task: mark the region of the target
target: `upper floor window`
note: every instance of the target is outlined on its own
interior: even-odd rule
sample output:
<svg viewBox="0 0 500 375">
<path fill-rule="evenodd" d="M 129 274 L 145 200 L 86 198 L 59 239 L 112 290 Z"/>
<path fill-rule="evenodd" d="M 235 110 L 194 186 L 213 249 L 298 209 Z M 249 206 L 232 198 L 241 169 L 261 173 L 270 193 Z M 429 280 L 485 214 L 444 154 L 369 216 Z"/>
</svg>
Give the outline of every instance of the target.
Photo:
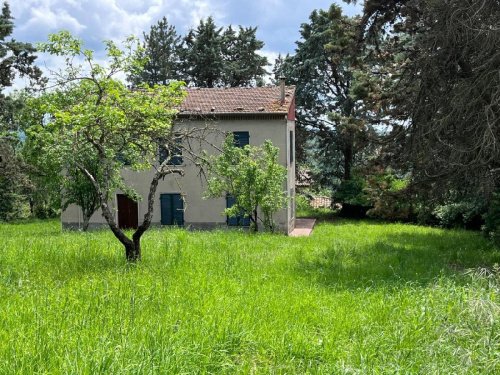
<svg viewBox="0 0 500 375">
<path fill-rule="evenodd" d="M 167 161 L 167 165 L 181 165 L 183 162 L 182 153 L 182 149 L 180 145 L 182 141 L 180 137 L 175 137 L 172 142 L 166 145 L 161 142 L 159 144 L 158 154 L 159 158 L 159 164 L 163 163 L 165 160 L 170 159 Z"/>
<path fill-rule="evenodd" d="M 249 132 L 247 131 L 236 131 L 238 132 L 233 132 L 234 142 L 235 147 L 239 147 L 243 148 L 245 145 L 249 145 Z"/>
</svg>

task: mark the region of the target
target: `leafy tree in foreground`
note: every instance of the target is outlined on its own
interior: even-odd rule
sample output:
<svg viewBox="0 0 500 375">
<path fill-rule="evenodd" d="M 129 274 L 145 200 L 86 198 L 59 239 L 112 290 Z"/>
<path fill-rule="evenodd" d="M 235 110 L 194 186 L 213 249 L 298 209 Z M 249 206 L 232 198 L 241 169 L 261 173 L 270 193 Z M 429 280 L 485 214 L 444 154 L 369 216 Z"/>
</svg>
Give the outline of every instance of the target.
<svg viewBox="0 0 500 375">
<path fill-rule="evenodd" d="M 181 169 L 167 165 L 168 159 L 156 166 L 159 134 L 167 139 L 172 133 L 172 120 L 176 113 L 175 107 L 181 103 L 185 94 L 180 83 L 150 87 L 146 85 L 137 90 L 129 90 L 122 82 L 112 77 L 121 72 L 129 72 L 140 67 L 142 63 L 136 42 L 132 38 L 128 39 L 123 50 L 110 41 L 106 42 L 108 63 L 106 67 L 96 62 L 92 51 L 83 48 L 82 42 L 67 32 L 49 35 L 49 41 L 40 45 L 41 51 L 65 57 L 66 67 L 53 77 L 56 89 L 32 100 L 28 105 L 35 115 L 45 112 L 45 120 L 29 128 L 29 136 L 41 143 L 46 154 L 61 161 L 67 170 L 77 169 L 86 176 L 95 189 L 103 215 L 114 235 L 124 246 L 127 260 L 134 261 L 141 258 L 140 238 L 150 226 L 153 213 L 153 205 L 159 180 L 169 174 L 184 174 Z M 131 164 L 127 167 L 137 170 L 149 170 L 155 167 L 147 200 L 147 207 L 142 222 L 130 237 L 119 228 L 109 205 L 113 193 L 118 187 L 133 198 L 139 199 L 133 190 L 126 184 L 121 175 L 125 159 Z M 98 161 L 97 171 L 88 164 L 89 159 Z M 77 62 L 81 58 L 83 63 Z"/>
<path fill-rule="evenodd" d="M 231 217 L 242 215 L 250 218 L 252 230 L 257 233 L 260 221 L 266 229 L 271 231 L 275 230 L 272 215 L 284 206 L 286 202 L 286 197 L 283 190 L 283 184 L 286 174 L 286 169 L 278 163 L 279 148 L 273 146 L 271 141 L 266 141 L 261 148 L 247 145 L 243 148 L 234 146 L 234 141 L 232 137 L 228 137 L 224 143 L 222 153 L 218 156 L 213 158 L 209 169 L 210 175 L 208 181 L 207 198 L 224 197 L 228 194 L 235 198 L 235 203 L 232 207 L 225 210 L 226 214 Z M 262 213 L 262 218 L 259 213 L 259 209 Z"/>
</svg>

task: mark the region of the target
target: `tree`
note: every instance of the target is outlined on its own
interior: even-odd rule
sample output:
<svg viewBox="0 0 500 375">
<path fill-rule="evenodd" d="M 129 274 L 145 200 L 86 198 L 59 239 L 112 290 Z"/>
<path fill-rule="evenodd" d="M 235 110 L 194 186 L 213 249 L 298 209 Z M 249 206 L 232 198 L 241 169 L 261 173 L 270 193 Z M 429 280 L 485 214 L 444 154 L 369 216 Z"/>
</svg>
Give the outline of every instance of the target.
<svg viewBox="0 0 500 375">
<path fill-rule="evenodd" d="M 41 51 L 65 57 L 66 66 L 54 76 L 54 90 L 30 101 L 29 106 L 35 116 L 44 113 L 44 120 L 28 128 L 28 135 L 35 142 L 39 141 L 47 155 L 60 161 L 67 171 L 77 169 L 88 178 L 98 196 L 102 214 L 116 238 L 124 245 L 127 260 L 135 261 L 141 258 L 140 238 L 150 226 L 153 213 L 153 205 L 159 180 L 170 174 L 183 174 L 182 169 L 168 165 L 168 159 L 159 165 L 155 165 L 160 135 L 164 139 L 173 137 L 172 120 L 176 113 L 175 107 L 179 105 L 185 96 L 181 83 L 176 82 L 169 85 L 141 86 L 135 90 L 130 90 L 120 81 L 114 78 L 116 74 L 136 69 L 143 64 L 140 48 L 134 38 L 129 38 L 121 49 L 111 41 L 105 41 L 108 61 L 106 66 L 96 63 L 92 50 L 84 49 L 81 41 L 64 31 L 49 36 L 49 41 L 39 45 Z M 147 208 L 142 222 L 130 237 L 119 228 L 109 205 L 111 194 L 118 188 L 137 201 L 138 196 L 124 181 L 120 173 L 125 166 L 125 159 L 131 164 L 127 167 L 136 170 L 150 170 L 155 167 L 147 200 Z M 89 159 L 98 161 L 97 172 L 88 164 Z"/>
<path fill-rule="evenodd" d="M 34 48 L 31 44 L 19 42 L 11 38 L 14 26 L 8 3 L 3 2 L 0 18 L 0 207 L 0 219 L 4 220 L 17 218 L 21 216 L 22 208 L 26 201 L 26 194 L 31 190 L 32 186 L 27 174 L 27 167 L 19 153 L 22 142 L 20 138 L 20 127 L 16 117 L 24 103 L 22 95 L 5 95 L 5 89 L 12 86 L 15 78 L 19 76 L 30 78 L 33 87 L 36 83 L 41 83 L 41 71 L 33 64 L 36 58 Z"/>
<path fill-rule="evenodd" d="M 98 193 L 94 187 L 91 180 L 79 169 L 71 168 L 66 171 L 64 178 L 63 189 L 64 201 L 62 207 L 63 210 L 67 209 L 70 204 L 76 204 L 81 208 L 83 216 L 83 221 L 82 230 L 87 231 L 90 219 L 100 206 L 100 202 Z M 94 178 L 102 184 L 103 178 L 101 174 L 101 168 L 99 168 L 99 160 L 93 156 L 91 150 L 86 156 L 86 160 L 82 160 L 82 165 L 85 165 L 87 169 Z"/>
<path fill-rule="evenodd" d="M 500 41 L 500 1 L 449 0 L 445 1 L 421 0 L 417 1 L 395 0 L 387 1 L 371 0 L 365 2 L 363 18 L 358 38 L 361 48 L 365 46 L 372 49 L 386 78 L 378 105 L 396 122 L 393 133 L 387 141 L 392 148 L 393 158 L 412 172 L 410 187 L 419 193 L 421 198 L 442 200 L 454 195 L 457 199 L 478 195 L 490 199 L 494 191 L 500 189 L 500 112 L 498 106 L 500 99 L 500 78 L 498 74 Z M 384 39 L 384 44 L 380 46 L 379 39 Z"/>
<path fill-rule="evenodd" d="M 180 66 L 179 55 L 179 50 L 181 42 L 181 37 L 177 35 L 175 27 L 169 24 L 165 16 L 157 24 L 152 26 L 148 34 L 144 33 L 144 41 L 141 56 L 148 60 L 140 70 L 133 72 L 129 75 L 128 80 L 135 86 L 146 82 L 150 86 L 157 84 L 167 85 L 171 80 L 179 79 L 179 70 Z"/>
<path fill-rule="evenodd" d="M 223 81 L 225 86 L 236 87 L 242 86 L 263 85 L 263 78 L 266 73 L 265 67 L 268 63 L 267 58 L 258 54 L 257 51 L 263 49 L 264 43 L 256 38 L 256 34 L 257 28 L 239 26 L 239 30 L 237 34 L 230 25 L 224 32 L 222 36 L 223 42 L 222 50 L 224 58 L 224 64 Z"/>
<path fill-rule="evenodd" d="M 289 81 L 297 85 L 296 97 L 298 126 L 301 131 L 309 133 L 311 140 L 308 148 L 314 147 L 314 155 L 308 158 L 315 163 L 318 170 L 316 179 L 327 186 L 335 186 L 340 181 L 350 181 L 353 177 L 353 168 L 363 160 L 370 144 L 369 138 L 373 131 L 369 116 L 362 104 L 357 98 L 353 89 L 356 84 L 356 73 L 359 60 L 363 57 L 356 48 L 358 19 L 344 16 L 338 6 L 333 5 L 327 10 L 314 10 L 310 16 L 309 22 L 301 25 L 301 40 L 297 42 L 296 52 L 294 56 L 278 61 L 281 71 Z M 303 156 L 307 159 L 307 152 Z"/>
<path fill-rule="evenodd" d="M 265 67 L 268 63 L 267 58 L 256 53 L 265 46 L 263 42 L 257 39 L 256 34 L 257 28 L 239 26 L 237 33 L 231 25 L 225 29 L 216 26 L 211 16 L 206 21 L 202 20 L 195 30 L 190 30 L 184 41 L 181 51 L 182 69 L 182 77 L 191 85 L 199 87 L 230 87 L 258 85 L 263 83 L 263 77 L 266 73 Z"/>
<path fill-rule="evenodd" d="M 211 88 L 222 84 L 224 65 L 222 54 L 222 29 L 216 26 L 212 17 L 210 17 L 205 21 L 202 19 L 195 30 L 190 30 L 188 34 L 184 39 L 184 47 L 182 51 L 182 56 L 184 67 L 184 72 L 186 80 L 198 87 L 207 87 Z"/>
<path fill-rule="evenodd" d="M 278 163 L 278 155 L 279 149 L 273 146 L 271 141 L 266 141 L 261 148 L 247 145 L 243 148 L 235 147 L 234 140 L 231 136 L 226 139 L 221 154 L 213 158 L 209 170 L 210 176 L 208 180 L 207 197 L 212 198 L 231 196 L 235 199 L 235 204 L 224 212 L 231 217 L 243 215 L 250 218 L 252 230 L 257 233 L 260 221 L 267 230 L 274 230 L 272 215 L 284 206 L 286 202 L 286 197 L 283 191 L 283 182 L 286 176 L 286 169 Z M 258 213 L 260 209 L 262 216 Z"/>
</svg>

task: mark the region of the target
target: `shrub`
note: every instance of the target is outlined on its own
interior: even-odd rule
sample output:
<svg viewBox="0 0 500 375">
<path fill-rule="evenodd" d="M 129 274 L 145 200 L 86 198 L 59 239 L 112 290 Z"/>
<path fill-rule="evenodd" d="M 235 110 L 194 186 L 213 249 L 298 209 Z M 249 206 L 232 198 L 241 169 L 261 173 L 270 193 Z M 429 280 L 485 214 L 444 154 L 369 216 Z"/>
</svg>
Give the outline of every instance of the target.
<svg viewBox="0 0 500 375">
<path fill-rule="evenodd" d="M 449 203 L 437 206 L 433 211 L 434 216 L 437 218 L 439 225 L 445 228 L 456 228 L 479 229 L 481 228 L 482 221 L 482 217 L 481 217 L 485 210 L 484 205 L 481 201 L 473 200 L 469 200 L 467 201 L 462 201 Z"/>
<path fill-rule="evenodd" d="M 342 208 L 339 214 L 344 217 L 355 218 L 361 218 L 366 216 L 366 212 L 372 207 L 368 196 L 365 192 L 366 181 L 359 177 L 353 177 L 351 180 L 343 181 L 336 191 L 333 195 L 334 201 L 342 204 Z"/>
<path fill-rule="evenodd" d="M 367 180 L 367 186 L 364 191 L 369 195 L 370 199 L 373 203 L 373 207 L 366 213 L 371 217 L 394 221 L 409 221 L 412 213 L 412 206 L 406 190 L 408 183 L 407 179 L 398 177 L 390 170 L 384 170 L 380 172 L 372 174 Z"/>
<path fill-rule="evenodd" d="M 483 231 L 496 245 L 500 247 L 500 193 L 496 193 L 490 203 L 489 208 L 487 212 L 484 216 L 485 221 Z"/>
</svg>

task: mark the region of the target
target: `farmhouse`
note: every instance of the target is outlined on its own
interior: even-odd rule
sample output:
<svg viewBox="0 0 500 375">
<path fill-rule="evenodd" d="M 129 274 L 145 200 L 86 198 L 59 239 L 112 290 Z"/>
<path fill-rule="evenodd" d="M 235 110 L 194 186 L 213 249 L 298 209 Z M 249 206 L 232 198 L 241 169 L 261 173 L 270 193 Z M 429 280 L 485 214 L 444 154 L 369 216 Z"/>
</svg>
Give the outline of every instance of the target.
<svg viewBox="0 0 500 375">
<path fill-rule="evenodd" d="M 247 144 L 259 146 L 266 140 L 271 140 L 274 145 L 280 149 L 279 162 L 288 169 L 283 188 L 289 198 L 287 206 L 273 217 L 281 232 L 289 233 L 293 230 L 295 222 L 295 95 L 295 86 L 285 86 L 283 80 L 280 86 L 272 86 L 249 88 L 187 88 L 188 94 L 179 111 L 174 128 L 198 128 L 211 127 L 217 129 L 217 134 L 208 135 L 210 144 L 222 144 L 225 134 L 233 134 L 238 145 L 243 146 Z M 224 199 L 203 199 L 206 183 L 199 175 L 199 169 L 186 157 L 178 154 L 169 161 L 185 171 L 185 175 L 181 177 L 170 175 L 159 183 L 154 208 L 153 225 L 174 225 L 197 229 L 206 229 L 231 226 L 249 226 L 249 220 L 242 217 L 230 218 L 223 215 L 224 208 L 232 206 L 233 202 L 229 196 Z M 146 211 L 146 200 L 136 202 L 119 191 L 115 195 L 115 201 L 111 202 L 118 224 L 122 228 L 136 228 Z M 140 172 L 124 169 L 122 173 L 126 181 L 143 197 L 147 196 L 153 171 Z M 75 205 L 71 205 L 62 213 L 62 223 L 65 228 L 81 228 L 83 219 L 81 209 Z M 99 210 L 91 217 L 89 228 L 108 225 Z M 164 157 L 160 149 L 158 163 Z M 211 154 L 215 150 L 207 150 Z"/>
</svg>

